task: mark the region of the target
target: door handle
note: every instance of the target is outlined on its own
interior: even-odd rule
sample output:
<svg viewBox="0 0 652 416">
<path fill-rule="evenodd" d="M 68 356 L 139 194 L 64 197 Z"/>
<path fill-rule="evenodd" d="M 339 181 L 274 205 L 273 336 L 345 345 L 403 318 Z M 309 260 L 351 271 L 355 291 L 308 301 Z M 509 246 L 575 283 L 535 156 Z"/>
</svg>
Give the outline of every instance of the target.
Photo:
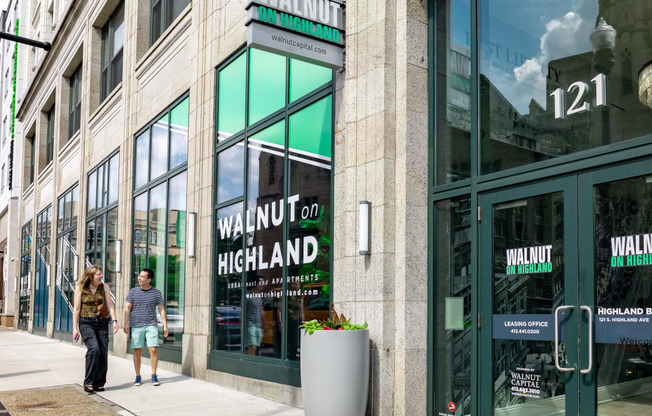
<svg viewBox="0 0 652 416">
<path fill-rule="evenodd" d="M 575 368 L 562 367 L 559 363 L 559 322 L 558 315 L 559 311 L 567 309 L 574 309 L 574 306 L 570 305 L 563 305 L 556 308 L 554 312 L 555 325 L 554 329 L 555 333 L 555 365 L 558 371 L 563 372 L 570 372 L 575 370 Z"/>
<path fill-rule="evenodd" d="M 581 374 L 587 374 L 592 371 L 592 367 L 593 361 L 592 363 L 593 349 L 593 314 L 591 310 L 588 306 L 580 306 L 580 309 L 587 311 L 588 315 L 588 335 L 589 333 L 588 351 L 589 355 L 588 360 L 589 363 L 587 368 L 581 370 Z"/>
</svg>

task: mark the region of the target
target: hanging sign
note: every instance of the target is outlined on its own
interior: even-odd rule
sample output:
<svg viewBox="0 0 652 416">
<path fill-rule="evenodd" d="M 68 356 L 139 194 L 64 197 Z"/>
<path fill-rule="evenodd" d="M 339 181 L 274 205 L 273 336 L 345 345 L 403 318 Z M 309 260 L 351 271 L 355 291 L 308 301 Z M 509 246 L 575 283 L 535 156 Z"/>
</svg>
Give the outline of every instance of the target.
<svg viewBox="0 0 652 416">
<path fill-rule="evenodd" d="M 344 61 L 344 4 L 342 0 L 249 0 L 247 7 L 248 17 L 246 24 L 248 31 L 247 45 L 260 49 L 334 68 L 342 68 Z"/>
</svg>

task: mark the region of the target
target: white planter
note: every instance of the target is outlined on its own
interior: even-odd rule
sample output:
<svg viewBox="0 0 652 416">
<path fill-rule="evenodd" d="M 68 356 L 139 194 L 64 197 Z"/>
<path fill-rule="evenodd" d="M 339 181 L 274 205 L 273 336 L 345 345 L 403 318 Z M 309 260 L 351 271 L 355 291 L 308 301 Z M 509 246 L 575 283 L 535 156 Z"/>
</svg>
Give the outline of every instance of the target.
<svg viewBox="0 0 652 416">
<path fill-rule="evenodd" d="M 364 416 L 366 412 L 369 381 L 369 330 L 330 331 L 319 330 L 311 334 L 301 330 L 301 379 L 305 416 L 333 416 L 337 415 L 356 416 Z"/>
</svg>

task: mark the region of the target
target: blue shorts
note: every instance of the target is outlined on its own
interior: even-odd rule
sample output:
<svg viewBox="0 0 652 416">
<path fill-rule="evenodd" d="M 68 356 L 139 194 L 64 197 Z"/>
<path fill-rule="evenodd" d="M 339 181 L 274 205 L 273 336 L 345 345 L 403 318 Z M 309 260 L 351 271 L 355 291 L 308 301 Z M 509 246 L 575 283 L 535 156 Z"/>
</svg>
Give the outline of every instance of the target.
<svg viewBox="0 0 652 416">
<path fill-rule="evenodd" d="M 145 345 L 145 338 L 147 341 L 147 347 L 158 347 L 158 329 L 156 325 L 148 325 L 150 326 L 135 327 L 131 328 L 131 345 L 133 349 L 143 348 Z"/>
<path fill-rule="evenodd" d="M 246 342 L 245 346 L 260 346 L 261 344 L 263 334 L 260 326 L 254 325 L 248 325 L 247 327 Z"/>
</svg>

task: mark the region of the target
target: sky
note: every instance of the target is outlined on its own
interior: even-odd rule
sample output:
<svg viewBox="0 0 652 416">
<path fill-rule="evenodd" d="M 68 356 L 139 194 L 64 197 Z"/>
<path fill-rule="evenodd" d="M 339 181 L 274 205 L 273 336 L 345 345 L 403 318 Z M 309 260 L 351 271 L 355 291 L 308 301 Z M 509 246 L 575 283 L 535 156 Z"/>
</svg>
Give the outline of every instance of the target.
<svg viewBox="0 0 652 416">
<path fill-rule="evenodd" d="M 589 37 L 594 28 L 598 9 L 598 0 L 480 0 L 481 70 L 521 114 L 527 114 L 529 101 L 534 98 L 544 109 L 546 104 L 546 81 L 548 61 L 591 51 Z M 451 0 L 451 41 L 470 47 L 470 13 L 469 0 Z"/>
</svg>

